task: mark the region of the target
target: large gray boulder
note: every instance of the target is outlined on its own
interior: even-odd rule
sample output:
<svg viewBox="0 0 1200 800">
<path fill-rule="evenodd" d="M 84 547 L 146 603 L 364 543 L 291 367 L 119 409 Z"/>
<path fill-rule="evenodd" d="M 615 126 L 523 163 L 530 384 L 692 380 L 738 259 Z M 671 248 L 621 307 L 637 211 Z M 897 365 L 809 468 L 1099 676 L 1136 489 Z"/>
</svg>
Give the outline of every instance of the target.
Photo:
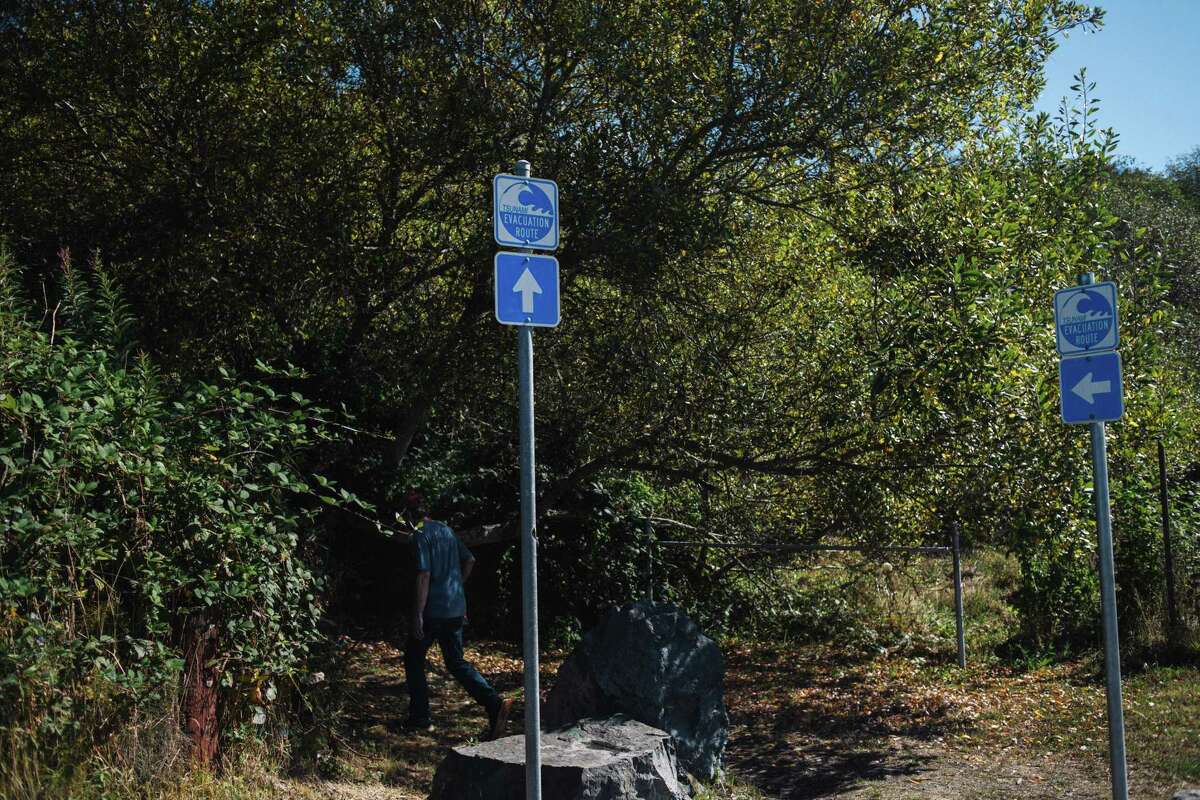
<svg viewBox="0 0 1200 800">
<path fill-rule="evenodd" d="M 624 717 L 618 716 L 603 720 L 581 720 L 577 725 L 542 735 L 542 796 L 554 800 L 687 800 L 688 794 L 678 781 L 674 747 L 668 734 Z M 472 746 L 453 748 L 436 772 L 429 800 L 525 800 L 525 742 L 522 734 Z"/>
<path fill-rule="evenodd" d="M 1172 800 L 1200 800 L 1200 789 L 1187 789 L 1178 792 L 1173 796 Z"/>
<path fill-rule="evenodd" d="M 727 739 L 728 718 L 723 698 L 724 661 L 718 646 L 676 607 L 644 600 L 614 609 L 598 626 L 587 634 L 576 651 L 563 663 L 541 714 L 546 728 L 562 727 L 584 717 L 604 717 L 619 713 L 671 734 L 681 766 L 698 777 L 711 780 L 719 772 Z"/>
</svg>

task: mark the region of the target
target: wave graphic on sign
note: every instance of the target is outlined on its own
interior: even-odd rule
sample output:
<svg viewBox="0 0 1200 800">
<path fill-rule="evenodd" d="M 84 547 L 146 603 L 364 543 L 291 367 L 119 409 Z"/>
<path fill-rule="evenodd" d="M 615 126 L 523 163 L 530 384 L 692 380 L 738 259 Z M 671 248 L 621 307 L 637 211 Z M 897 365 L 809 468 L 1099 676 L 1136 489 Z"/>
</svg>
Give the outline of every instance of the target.
<svg viewBox="0 0 1200 800">
<path fill-rule="evenodd" d="M 1113 310 L 1105 297 L 1097 292 L 1084 290 L 1081 294 L 1080 298 L 1074 301 L 1075 313 L 1089 317 L 1113 317 Z"/>
<path fill-rule="evenodd" d="M 538 186 L 534 184 L 528 184 L 518 195 L 518 201 L 529 209 L 543 212 L 546 214 L 553 214 L 553 205 L 548 195 Z"/>
</svg>

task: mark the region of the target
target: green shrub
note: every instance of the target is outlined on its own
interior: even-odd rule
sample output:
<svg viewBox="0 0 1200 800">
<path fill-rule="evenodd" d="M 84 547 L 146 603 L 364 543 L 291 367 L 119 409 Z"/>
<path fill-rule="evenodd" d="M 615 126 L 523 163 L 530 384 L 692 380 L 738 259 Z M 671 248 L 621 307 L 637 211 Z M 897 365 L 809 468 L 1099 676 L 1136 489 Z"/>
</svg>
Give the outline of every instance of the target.
<svg viewBox="0 0 1200 800">
<path fill-rule="evenodd" d="M 96 262 L 86 280 L 63 258 L 62 302 L 43 316 L 19 300 L 12 260 L 0 251 L 0 568 L 0 703 L 4 738 L 25 736 L 37 752 L 31 761 L 50 769 L 68 767 L 96 746 L 112 741 L 137 708 L 175 700 L 179 686 L 185 629 L 199 619 L 215 628 L 223 705 L 220 719 L 228 734 L 264 722 L 279 686 L 300 672 L 317 633 L 319 581 L 308 565 L 310 526 L 324 505 L 357 501 L 319 476 L 305 476 L 296 465 L 297 454 L 331 437 L 323 414 L 299 395 L 276 392 L 271 383 L 295 377 L 260 365 L 261 379 L 244 381 L 219 368 L 215 382 L 183 387 L 158 374 L 146 357 L 135 354 L 128 333 L 132 326 L 114 287 Z"/>
</svg>

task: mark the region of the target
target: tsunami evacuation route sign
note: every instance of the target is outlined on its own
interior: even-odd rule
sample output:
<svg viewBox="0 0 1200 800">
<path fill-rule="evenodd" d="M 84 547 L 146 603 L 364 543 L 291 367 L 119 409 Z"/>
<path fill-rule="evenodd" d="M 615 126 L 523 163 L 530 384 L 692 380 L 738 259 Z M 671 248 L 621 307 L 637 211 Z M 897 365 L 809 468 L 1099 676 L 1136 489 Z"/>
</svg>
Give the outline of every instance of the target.
<svg viewBox="0 0 1200 800">
<path fill-rule="evenodd" d="M 1119 331 L 1117 309 L 1117 286 L 1112 281 L 1066 288 L 1055 293 L 1054 302 L 1058 353 L 1063 356 L 1069 356 L 1117 349 L 1119 342 Z"/>
<path fill-rule="evenodd" d="M 558 187 L 553 180 L 529 178 L 507 174 L 497 174 L 493 180 L 493 210 L 494 238 L 497 243 L 504 246 L 550 250 L 557 249 L 559 240 Z"/>
</svg>

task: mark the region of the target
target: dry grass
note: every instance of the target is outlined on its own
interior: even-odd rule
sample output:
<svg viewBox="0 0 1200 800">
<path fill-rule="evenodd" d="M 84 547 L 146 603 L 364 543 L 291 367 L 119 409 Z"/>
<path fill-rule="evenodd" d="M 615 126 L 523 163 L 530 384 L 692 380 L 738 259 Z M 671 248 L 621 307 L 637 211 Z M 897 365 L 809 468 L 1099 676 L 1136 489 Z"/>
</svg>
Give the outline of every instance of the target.
<svg viewBox="0 0 1200 800">
<path fill-rule="evenodd" d="M 397 798 L 424 797 L 447 747 L 477 741 L 487 722 L 485 714 L 448 675 L 436 650 L 430 652 L 429 675 L 432 714 L 436 726 L 432 733 L 406 731 L 402 724 L 407 715 L 407 694 L 404 684 L 403 654 L 397 647 L 385 642 L 360 643 L 349 651 L 343 678 L 347 695 L 336 758 L 325 781 L 301 780 L 294 785 L 310 796 L 335 798 L 352 796 Z M 501 693 L 516 700 L 509 724 L 509 734 L 522 733 L 524 708 L 521 702 L 522 666 L 517 646 L 491 642 L 483 644 L 468 643 L 464 654 Z M 548 655 L 542 662 L 542 685 L 548 688 L 562 658 Z M 383 787 L 384 794 L 371 794 L 373 787 Z"/>
<path fill-rule="evenodd" d="M 726 779 L 697 792 L 697 800 L 765 800 L 769 798 L 910 798 L 1105 797 L 1108 790 L 1103 686 L 1094 660 L 1022 669 L 982 663 L 960 672 L 948 652 L 930 658 L 882 653 L 870 658 L 850 658 L 834 647 L 727 642 L 727 691 L 732 723 Z M 118 751 L 93 754 L 86 781 L 63 778 L 48 788 L 43 771 L 19 748 L 3 748 L 3 796 L 12 800 L 103 797 L 118 800 L 263 800 L 288 797 L 303 800 L 415 800 L 426 796 L 434 772 L 447 747 L 477 739 L 484 716 L 431 658 L 431 683 L 438 726 L 432 734 L 411 734 L 401 728 L 407 705 L 401 653 L 386 643 L 361 643 L 352 648 L 345 677 L 348 695 L 338 737 L 341 743 L 331 775 L 281 779 L 269 766 L 277 756 L 245 747 L 220 777 L 189 771 L 171 715 L 143 719 L 124 734 Z M 1186 785 L 1200 783 L 1200 667 L 1146 667 L 1125 681 L 1128 747 L 1134 797 L 1165 797 Z M 476 642 L 467 647 L 467 654 L 504 693 L 518 697 L 522 667 L 515 646 Z M 543 686 L 551 683 L 559 661 L 549 657 L 544 665 Z M 522 715 L 517 708 L 509 732 L 520 733 Z"/>
<path fill-rule="evenodd" d="M 903 646 L 892 648 L 726 641 L 726 693 L 732 724 L 725 778 L 697 791 L 696 800 L 752 800 L 814 798 L 906 799 L 1103 798 L 1108 795 L 1106 715 L 1101 671 L 1095 655 L 1066 663 L 1028 661 L 1023 667 L 1000 662 L 988 649 L 1013 631 L 1015 620 L 1003 599 L 1013 579 L 1011 562 L 987 553 L 966 559 L 970 666 L 963 672 L 953 663 L 951 599 L 944 564 L 931 561 L 880 575 L 877 596 L 863 601 L 865 609 L 910 635 Z M 477 741 L 485 716 L 446 673 L 436 653 L 430 655 L 430 680 L 436 728 L 431 734 L 405 732 L 402 725 L 407 709 L 402 653 L 388 642 L 347 642 L 340 674 L 331 749 L 313 774 L 281 778 L 274 767 L 282 754 L 244 746 L 220 777 L 189 771 L 172 704 L 141 713 L 106 750 L 89 753 L 86 768 L 70 773 L 49 771 L 56 783 L 47 788 L 47 770 L 19 737 L 0 744 L 0 796 L 14 800 L 69 798 L 243 800 L 414 800 L 425 797 L 447 747 Z M 1124 683 L 1131 788 L 1134 797 L 1165 798 L 1183 786 L 1200 784 L 1200 664 L 1170 666 L 1136 665 Z M 522 666 L 517 645 L 470 641 L 465 653 L 500 691 L 518 700 L 508 732 L 522 731 Z M 562 655 L 543 658 L 542 687 L 551 686 Z"/>
<path fill-rule="evenodd" d="M 7 800 L 93 800 L 261 800 L 277 797 L 281 783 L 274 777 L 273 758 L 261 744 L 247 743 L 236 748 L 218 773 L 192 769 L 178 714 L 179 704 L 174 698 L 142 705 L 103 743 L 91 746 L 77 745 L 73 754 L 59 750 L 52 761 L 47 761 L 30 721 L 23 726 L 9 719 L 0 746 L 0 796 Z M 99 706 L 102 701 L 92 698 L 92 704 Z M 101 713 L 97 707 L 87 713 Z"/>
</svg>

